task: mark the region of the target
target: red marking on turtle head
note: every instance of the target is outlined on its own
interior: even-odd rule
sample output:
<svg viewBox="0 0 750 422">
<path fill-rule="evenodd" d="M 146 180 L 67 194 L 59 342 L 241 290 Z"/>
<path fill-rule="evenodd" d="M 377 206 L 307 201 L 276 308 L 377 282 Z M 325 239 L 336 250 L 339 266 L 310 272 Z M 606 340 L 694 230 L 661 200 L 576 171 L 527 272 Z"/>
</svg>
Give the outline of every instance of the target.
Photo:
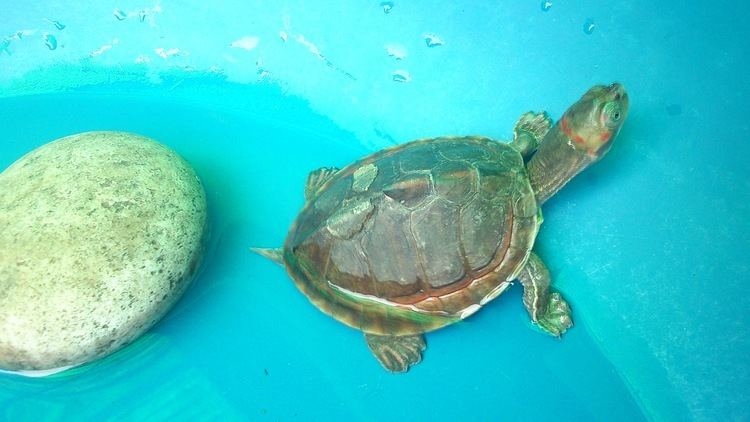
<svg viewBox="0 0 750 422">
<path fill-rule="evenodd" d="M 582 145 L 586 142 L 580 135 L 574 134 L 572 129 L 569 124 L 567 115 L 562 117 L 561 124 L 561 129 L 566 136 L 574 142 L 578 144 Z"/>
</svg>

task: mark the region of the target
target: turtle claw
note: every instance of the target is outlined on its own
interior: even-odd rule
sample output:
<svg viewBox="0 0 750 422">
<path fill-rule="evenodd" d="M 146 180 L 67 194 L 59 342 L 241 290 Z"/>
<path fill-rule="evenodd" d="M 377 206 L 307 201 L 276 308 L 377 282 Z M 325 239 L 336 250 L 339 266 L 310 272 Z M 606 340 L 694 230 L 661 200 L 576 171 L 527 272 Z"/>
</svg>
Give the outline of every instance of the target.
<svg viewBox="0 0 750 422">
<path fill-rule="evenodd" d="M 559 293 L 551 293 L 548 306 L 546 311 L 536 322 L 544 331 L 556 337 L 559 337 L 573 325 L 570 315 L 571 311 L 569 306 Z"/>
</svg>

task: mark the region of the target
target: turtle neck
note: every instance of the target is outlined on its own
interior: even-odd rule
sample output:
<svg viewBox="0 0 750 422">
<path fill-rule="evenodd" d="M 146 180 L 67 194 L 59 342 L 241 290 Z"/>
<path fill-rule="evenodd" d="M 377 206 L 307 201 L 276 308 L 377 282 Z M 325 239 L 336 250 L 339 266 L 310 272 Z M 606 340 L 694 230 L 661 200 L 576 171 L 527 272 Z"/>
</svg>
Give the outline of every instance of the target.
<svg viewBox="0 0 750 422">
<path fill-rule="evenodd" d="M 593 162 L 594 158 L 583 152 L 575 149 L 570 138 L 561 128 L 559 121 L 547 134 L 526 166 L 532 188 L 539 206 L 561 189 L 566 183 Z"/>
</svg>

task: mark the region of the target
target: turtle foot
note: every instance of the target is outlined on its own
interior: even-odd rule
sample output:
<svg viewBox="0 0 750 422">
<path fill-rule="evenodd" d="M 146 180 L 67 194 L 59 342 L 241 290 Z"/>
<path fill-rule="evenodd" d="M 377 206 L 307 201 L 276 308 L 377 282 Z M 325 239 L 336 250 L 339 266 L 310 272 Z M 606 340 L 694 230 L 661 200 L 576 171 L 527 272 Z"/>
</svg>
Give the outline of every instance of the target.
<svg viewBox="0 0 750 422">
<path fill-rule="evenodd" d="M 552 121 L 545 112 L 536 113 L 528 112 L 522 115 L 517 122 L 514 128 L 514 139 L 512 144 L 519 150 L 524 157 L 528 156 L 535 150 L 552 126 Z"/>
<path fill-rule="evenodd" d="M 552 121 L 546 112 L 535 113 L 531 112 L 527 112 L 521 116 L 517 122 L 514 130 L 517 134 L 522 131 L 531 134 L 535 139 L 540 140 L 543 138 L 550 129 L 552 125 Z"/>
<path fill-rule="evenodd" d="M 546 311 L 536 322 L 544 331 L 556 337 L 559 337 L 573 325 L 570 315 L 571 311 L 569 306 L 559 293 L 552 293 L 550 296 L 549 303 Z"/>
<path fill-rule="evenodd" d="M 408 371 L 409 367 L 420 362 L 422 358 L 422 353 L 426 347 L 423 335 L 401 336 L 381 336 L 370 334 L 365 334 L 365 336 L 368 346 L 374 355 L 385 369 L 391 372 L 404 372 Z"/>
</svg>

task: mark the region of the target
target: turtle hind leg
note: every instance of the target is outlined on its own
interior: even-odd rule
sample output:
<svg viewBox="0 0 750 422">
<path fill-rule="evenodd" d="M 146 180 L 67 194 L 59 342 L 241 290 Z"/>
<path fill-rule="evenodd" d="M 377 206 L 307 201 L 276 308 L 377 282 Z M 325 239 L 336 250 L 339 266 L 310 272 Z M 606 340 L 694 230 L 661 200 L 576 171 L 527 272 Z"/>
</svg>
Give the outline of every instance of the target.
<svg viewBox="0 0 750 422">
<path fill-rule="evenodd" d="M 519 279 L 524 287 L 524 293 L 523 302 L 533 322 L 549 334 L 558 337 L 566 331 L 573 325 L 570 315 L 571 311 L 568 305 L 559 293 L 550 293 L 549 289 L 550 283 L 550 274 L 546 267 L 539 257 L 532 252 L 527 263 L 519 275 Z"/>
<path fill-rule="evenodd" d="M 306 200 L 311 199 L 313 195 L 317 192 L 322 185 L 326 182 L 335 174 L 340 170 L 338 168 L 330 167 L 323 167 L 318 169 L 311 172 L 308 176 L 305 188 L 305 196 Z"/>
<path fill-rule="evenodd" d="M 406 336 L 383 336 L 371 334 L 365 334 L 365 338 L 371 351 L 385 369 L 391 372 L 404 372 L 408 371 L 409 367 L 420 362 L 422 358 L 422 353 L 426 347 L 424 336 L 421 334 Z"/>
<path fill-rule="evenodd" d="M 538 113 L 528 112 L 521 115 L 514 128 L 514 139 L 511 145 L 515 147 L 521 154 L 524 158 L 528 158 L 536 149 L 552 126 L 552 121 L 545 112 Z"/>
</svg>

